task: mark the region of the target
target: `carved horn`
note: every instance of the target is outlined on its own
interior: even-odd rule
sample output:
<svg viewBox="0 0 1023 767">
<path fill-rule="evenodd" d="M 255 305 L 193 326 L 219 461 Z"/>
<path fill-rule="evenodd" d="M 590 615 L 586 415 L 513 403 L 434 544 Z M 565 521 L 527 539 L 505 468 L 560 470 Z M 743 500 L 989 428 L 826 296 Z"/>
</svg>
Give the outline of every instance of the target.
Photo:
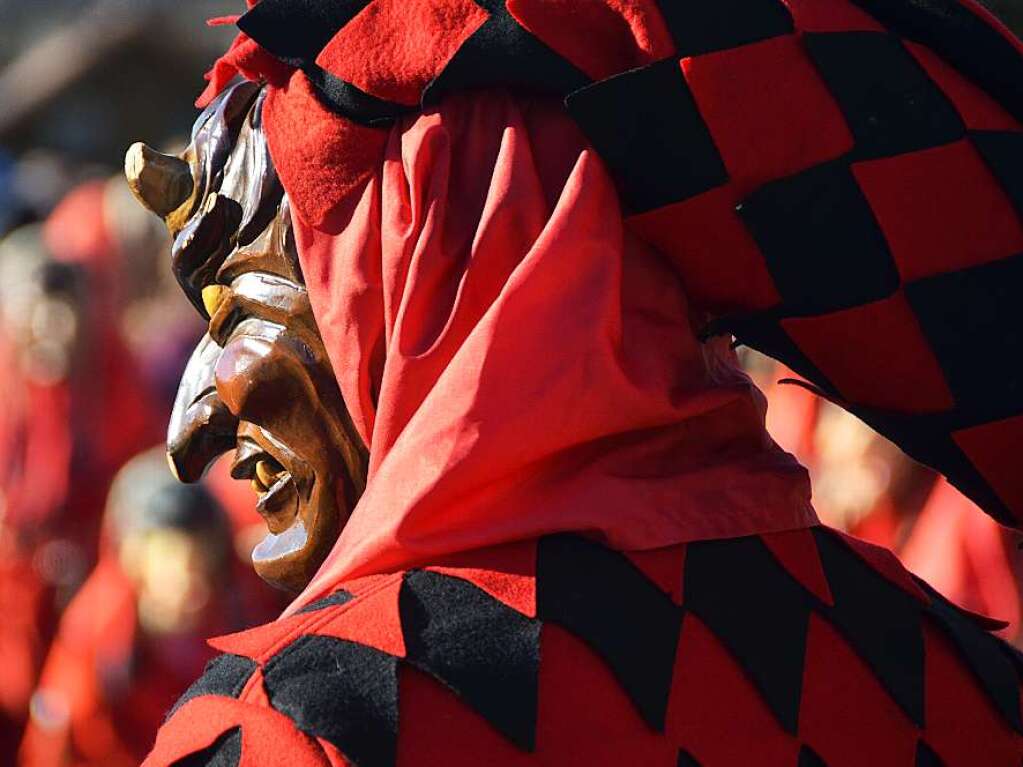
<svg viewBox="0 0 1023 767">
<path fill-rule="evenodd" d="M 160 153 L 140 141 L 130 147 L 125 156 L 125 173 L 129 187 L 134 195 L 142 205 L 164 219 L 189 199 L 193 189 L 193 180 L 189 163 L 177 157 Z"/>
</svg>

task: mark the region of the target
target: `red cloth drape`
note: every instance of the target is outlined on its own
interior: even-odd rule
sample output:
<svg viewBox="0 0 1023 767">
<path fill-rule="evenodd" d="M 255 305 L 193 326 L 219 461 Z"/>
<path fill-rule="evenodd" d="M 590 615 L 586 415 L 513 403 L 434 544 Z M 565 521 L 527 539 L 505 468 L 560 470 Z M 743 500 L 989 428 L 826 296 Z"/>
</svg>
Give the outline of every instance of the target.
<svg viewBox="0 0 1023 767">
<path fill-rule="evenodd" d="M 317 230 L 296 220 L 301 261 L 317 320 L 355 423 L 371 451 L 368 487 L 330 557 L 299 603 L 323 594 L 344 577 L 415 565 L 453 552 L 528 538 L 559 530 L 584 531 L 621 549 L 648 549 L 685 541 L 802 527 L 814 523 L 805 471 L 766 436 L 763 399 L 739 368 L 725 340 L 698 342 L 684 289 L 668 261 L 624 229 L 616 193 L 604 165 L 556 103 L 533 102 L 496 92 L 448 98 L 442 106 L 401 122 L 390 133 L 384 164 L 346 208 Z"/>
</svg>

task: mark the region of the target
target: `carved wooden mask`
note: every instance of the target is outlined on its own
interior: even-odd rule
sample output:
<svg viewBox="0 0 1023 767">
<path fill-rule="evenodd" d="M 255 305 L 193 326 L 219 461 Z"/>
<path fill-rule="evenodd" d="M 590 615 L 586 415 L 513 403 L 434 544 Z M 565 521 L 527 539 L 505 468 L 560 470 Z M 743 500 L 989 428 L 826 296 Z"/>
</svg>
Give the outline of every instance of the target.
<svg viewBox="0 0 1023 767">
<path fill-rule="evenodd" d="M 172 238 L 172 269 L 184 292 L 210 324 L 183 373 L 169 425 L 167 448 L 172 469 L 183 482 L 196 482 L 217 457 L 233 449 L 232 476 L 250 480 L 269 533 L 252 554 L 255 569 L 267 582 L 295 592 L 306 584 L 328 554 L 365 485 L 367 451 L 350 421 L 311 309 L 295 248 L 288 202 L 275 173 L 261 125 L 262 89 L 244 81 L 229 88 L 200 115 L 193 128 L 190 144 L 179 156 L 163 155 L 140 143 L 130 148 L 125 160 L 129 187 L 144 206 L 164 219 Z"/>
</svg>

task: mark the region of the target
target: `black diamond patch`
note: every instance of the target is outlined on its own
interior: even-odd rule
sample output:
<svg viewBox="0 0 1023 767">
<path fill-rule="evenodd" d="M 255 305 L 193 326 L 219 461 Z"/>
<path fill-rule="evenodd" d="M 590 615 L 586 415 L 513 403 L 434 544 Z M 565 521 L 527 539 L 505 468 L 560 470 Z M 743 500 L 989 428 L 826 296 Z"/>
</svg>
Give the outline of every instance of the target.
<svg viewBox="0 0 1023 767">
<path fill-rule="evenodd" d="M 624 207 L 631 213 L 639 213 L 684 200 L 725 183 L 728 177 L 723 162 L 685 81 L 678 60 L 671 59 L 619 75 L 574 92 L 566 100 L 567 109 L 611 169 L 618 184 Z"/>
<path fill-rule="evenodd" d="M 929 746 L 921 740 L 918 742 L 915 761 L 915 767 L 945 767 L 945 764 Z"/>
<path fill-rule="evenodd" d="M 1023 372 L 1020 365 L 1011 363 L 1023 359 L 1023 309 L 1020 302 L 1020 287 L 1023 283 L 1023 253 L 1010 258 L 965 270 L 930 277 L 907 285 L 905 289 L 906 295 L 937 358 L 956 401 L 958 410 L 963 413 L 967 422 L 981 423 L 1016 414 L 1023 408 Z"/>
<path fill-rule="evenodd" d="M 865 198 L 849 168 L 843 161 L 822 165 L 760 188 L 740 206 L 739 212 L 764 254 L 769 270 L 790 314 L 821 313 L 864 304 L 889 296 L 899 287 L 899 275 L 883 235 Z"/>
<path fill-rule="evenodd" d="M 806 34 L 804 40 L 810 55 L 843 113 L 856 141 L 854 155 L 857 160 L 896 155 L 951 142 L 963 136 L 965 128 L 956 110 L 895 36 L 875 32 Z"/>
<path fill-rule="evenodd" d="M 824 761 L 809 747 L 804 745 L 800 750 L 798 760 L 798 767 L 827 767 Z"/>
<path fill-rule="evenodd" d="M 1018 121 L 1023 122 L 1023 90 L 1019 87 L 1023 80 L 1023 58 L 1014 44 L 975 11 L 959 0 L 921 0 L 894 2 L 890 0 L 851 0 L 902 37 L 926 45 L 984 89 L 1005 107 Z"/>
<path fill-rule="evenodd" d="M 984 132 L 979 131 L 970 133 L 970 139 L 1000 183 L 1003 189 L 1012 201 L 1018 214 L 1023 218 L 1023 133 L 1003 132 Z"/>
<path fill-rule="evenodd" d="M 538 689 L 540 621 L 527 618 L 467 581 L 427 571 L 413 571 L 406 574 L 399 595 L 400 611 L 408 662 L 431 675 L 446 685 L 520 748 L 531 751 L 534 747 Z"/>
</svg>

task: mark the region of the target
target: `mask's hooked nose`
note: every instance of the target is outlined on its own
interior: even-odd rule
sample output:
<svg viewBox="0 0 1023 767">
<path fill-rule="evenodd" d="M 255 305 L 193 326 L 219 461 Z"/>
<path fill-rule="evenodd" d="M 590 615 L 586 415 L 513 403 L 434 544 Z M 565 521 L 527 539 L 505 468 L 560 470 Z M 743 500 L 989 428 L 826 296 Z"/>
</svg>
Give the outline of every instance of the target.
<svg viewBox="0 0 1023 767">
<path fill-rule="evenodd" d="M 178 479 L 184 482 L 197 482 L 217 457 L 235 447 L 238 422 L 218 396 L 215 385 L 215 368 L 222 349 L 206 334 L 196 348 L 187 365 L 178 388 L 168 428 L 167 442 L 168 458 L 172 471 Z"/>
</svg>

